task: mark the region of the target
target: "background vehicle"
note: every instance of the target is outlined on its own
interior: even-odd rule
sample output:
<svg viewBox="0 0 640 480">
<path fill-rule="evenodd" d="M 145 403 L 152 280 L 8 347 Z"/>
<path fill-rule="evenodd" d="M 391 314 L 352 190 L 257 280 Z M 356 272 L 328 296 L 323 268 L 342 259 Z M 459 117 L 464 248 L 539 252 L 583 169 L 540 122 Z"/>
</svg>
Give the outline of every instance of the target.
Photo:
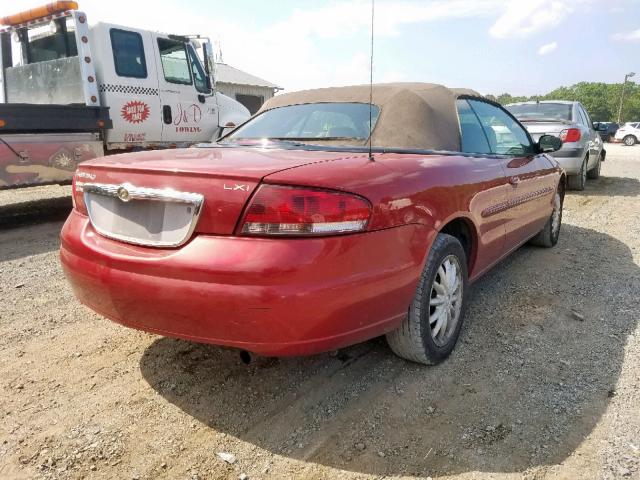
<svg viewBox="0 0 640 480">
<path fill-rule="evenodd" d="M 568 187 L 575 190 L 583 190 L 587 179 L 598 179 L 600 174 L 601 162 L 605 160 L 606 152 L 603 147 L 603 141 L 595 130 L 588 114 L 580 102 L 555 101 L 526 102 L 507 104 L 506 108 L 525 126 L 535 141 L 543 134 L 558 136 L 563 140 L 562 148 L 553 155 L 568 174 Z"/>
<path fill-rule="evenodd" d="M 451 352 L 460 333 L 469 284 L 526 241 L 548 247 L 556 244 L 560 231 L 565 173 L 548 153 L 561 147 L 559 138 L 543 134 L 537 143 L 506 110 L 469 90 L 454 90 L 431 84 L 389 84 L 374 86 L 371 106 L 369 86 L 316 89 L 270 98 L 257 115 L 215 144 L 176 152 L 142 152 L 99 159 L 80 165 L 74 181 L 75 206 L 62 231 L 61 261 L 78 299 L 107 317 L 128 326 L 196 341 L 227 345 L 266 355 L 300 355 L 335 349 L 387 333 L 390 346 L 400 356 L 421 363 L 438 363 Z"/>
<path fill-rule="evenodd" d="M 239 124 L 249 117 L 249 111 L 239 103 L 215 91 L 211 43 L 205 38 L 170 35 L 104 23 L 88 26 L 86 15 L 78 10 L 75 2 L 61 1 L 1 19 L 1 23 L 9 26 L 0 32 L 0 139 L 0 186 L 13 186 L 70 180 L 78 163 L 108 153 L 137 149 L 185 146 L 218 138 L 226 126 Z"/>
<path fill-rule="evenodd" d="M 640 122 L 626 122 L 623 126 L 619 128 L 614 137 L 614 142 L 621 142 L 628 146 L 631 146 L 637 143 L 640 143 Z"/>
<path fill-rule="evenodd" d="M 593 126 L 596 131 L 597 131 L 601 138 L 605 142 L 612 142 L 615 135 L 620 126 L 614 122 L 595 122 Z"/>
</svg>

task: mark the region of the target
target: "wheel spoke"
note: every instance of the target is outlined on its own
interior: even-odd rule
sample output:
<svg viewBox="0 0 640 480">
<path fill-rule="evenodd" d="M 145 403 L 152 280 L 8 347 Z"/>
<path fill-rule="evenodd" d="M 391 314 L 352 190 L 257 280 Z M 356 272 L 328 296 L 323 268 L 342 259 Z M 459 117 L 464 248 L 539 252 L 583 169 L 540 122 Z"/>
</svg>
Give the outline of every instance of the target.
<svg viewBox="0 0 640 480">
<path fill-rule="evenodd" d="M 443 265 L 441 265 L 438 269 L 437 273 L 440 280 L 439 282 L 434 282 L 434 288 L 436 284 L 440 284 L 440 285 L 445 291 L 442 293 L 446 293 L 447 289 L 447 284 L 446 277 L 447 279 L 446 273 L 443 267 Z"/>
<path fill-rule="evenodd" d="M 430 301 L 430 305 L 432 306 L 436 306 L 441 305 L 444 303 L 445 299 L 443 295 L 439 295 L 434 298 L 431 298 Z"/>
<path fill-rule="evenodd" d="M 429 320 L 430 324 L 434 324 L 433 323 L 438 321 L 442 315 L 443 311 L 444 313 L 444 309 L 441 305 L 440 307 L 436 307 L 436 308 L 433 314 L 431 314 Z"/>
<path fill-rule="evenodd" d="M 441 312 L 437 319 L 437 323 L 433 326 L 432 331 L 432 337 L 435 338 L 439 335 L 438 334 L 442 327 L 444 320 L 447 316 L 442 314 L 444 312 Z"/>
<path fill-rule="evenodd" d="M 448 308 L 447 310 L 443 316 L 441 328 L 440 329 L 437 336 L 441 339 L 446 335 L 446 331 L 449 320 L 451 316 L 450 310 Z"/>
</svg>

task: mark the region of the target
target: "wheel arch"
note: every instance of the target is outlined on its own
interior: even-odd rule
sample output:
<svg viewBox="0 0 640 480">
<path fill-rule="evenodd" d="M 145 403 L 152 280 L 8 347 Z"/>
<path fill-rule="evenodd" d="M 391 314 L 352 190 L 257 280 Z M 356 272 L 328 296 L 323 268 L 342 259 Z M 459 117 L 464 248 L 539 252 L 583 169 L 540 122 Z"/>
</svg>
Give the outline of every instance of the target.
<svg viewBox="0 0 640 480">
<path fill-rule="evenodd" d="M 447 223 L 443 222 L 437 233 L 449 234 L 459 240 L 467 257 L 467 268 L 470 276 L 476 261 L 478 245 L 478 234 L 476 226 L 471 219 L 463 216 L 458 216 L 448 220 Z"/>
</svg>

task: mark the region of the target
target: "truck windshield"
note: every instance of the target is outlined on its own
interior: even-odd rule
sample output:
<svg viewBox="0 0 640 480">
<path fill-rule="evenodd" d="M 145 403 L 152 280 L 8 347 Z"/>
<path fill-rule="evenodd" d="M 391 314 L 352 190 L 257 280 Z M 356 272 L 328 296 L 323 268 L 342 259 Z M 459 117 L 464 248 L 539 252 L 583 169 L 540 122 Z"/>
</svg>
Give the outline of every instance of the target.
<svg viewBox="0 0 640 480">
<path fill-rule="evenodd" d="M 572 120 L 572 104 L 554 103 L 531 103 L 527 104 L 507 105 L 506 108 L 517 118 L 522 120 L 525 119 L 531 120 L 540 119 Z"/>
<path fill-rule="evenodd" d="M 298 140 L 307 142 L 348 139 L 353 140 L 366 140 L 369 136 L 370 129 L 369 122 L 369 103 L 313 103 L 287 106 L 272 109 L 259 114 L 225 138 L 225 141 L 236 141 L 246 139 Z M 380 110 L 378 106 L 373 105 L 371 110 L 372 128 L 379 117 Z"/>
</svg>

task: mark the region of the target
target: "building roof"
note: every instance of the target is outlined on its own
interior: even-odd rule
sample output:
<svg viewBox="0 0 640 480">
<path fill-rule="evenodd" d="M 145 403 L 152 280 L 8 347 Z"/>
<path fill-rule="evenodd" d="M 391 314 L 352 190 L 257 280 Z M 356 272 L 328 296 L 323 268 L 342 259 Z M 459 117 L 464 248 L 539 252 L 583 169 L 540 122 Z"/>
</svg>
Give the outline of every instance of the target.
<svg viewBox="0 0 640 480">
<path fill-rule="evenodd" d="M 216 63 L 216 70 L 217 82 L 228 84 L 245 85 L 269 88 L 281 90 L 284 88 L 263 79 L 245 72 L 224 63 Z"/>
<path fill-rule="evenodd" d="M 454 151 L 461 151 L 461 140 L 456 101 L 459 96 L 482 97 L 477 92 L 467 89 L 451 89 L 440 85 L 424 83 L 391 83 L 387 84 L 374 84 L 372 91 L 372 104 L 378 106 L 380 113 L 371 136 L 371 142 L 374 147 L 393 148 L 411 148 Z M 358 85 L 345 87 L 335 87 L 295 92 L 276 96 L 268 100 L 258 113 L 285 106 L 316 103 L 358 103 L 369 104 L 370 94 L 370 85 Z M 351 140 L 340 139 L 337 143 L 364 146 L 368 139 L 359 138 Z M 329 144 L 330 140 L 322 143 Z"/>
</svg>

